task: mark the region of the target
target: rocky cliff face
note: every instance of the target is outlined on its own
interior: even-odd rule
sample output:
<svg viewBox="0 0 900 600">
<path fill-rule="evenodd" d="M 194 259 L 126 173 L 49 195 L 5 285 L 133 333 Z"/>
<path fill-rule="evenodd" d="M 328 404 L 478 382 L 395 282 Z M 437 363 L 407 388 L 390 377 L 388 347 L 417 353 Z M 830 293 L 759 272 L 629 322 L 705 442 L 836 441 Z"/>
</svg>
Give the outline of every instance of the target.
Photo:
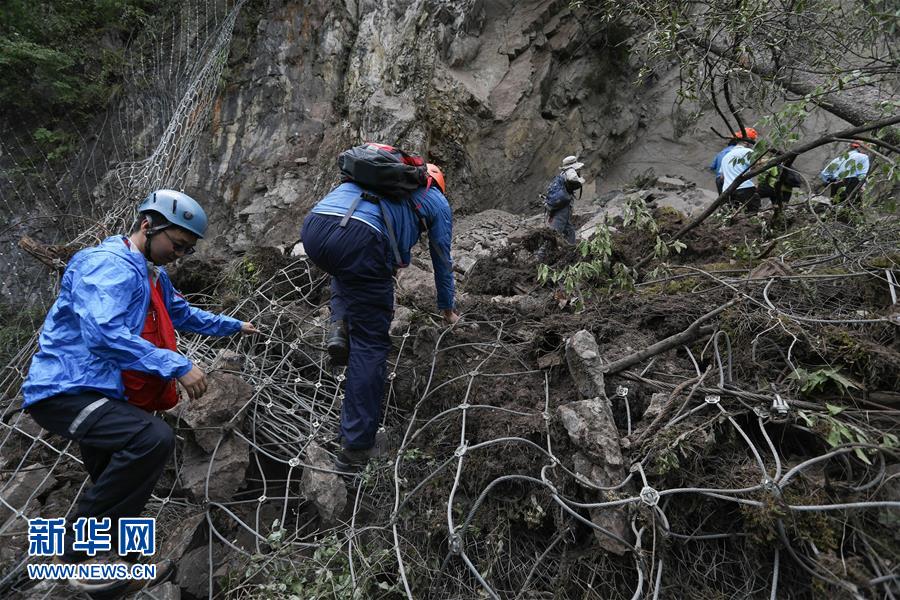
<svg viewBox="0 0 900 600">
<path fill-rule="evenodd" d="M 567 2 L 549 0 L 452 2 L 440 0 L 401 1 L 385 4 L 369 0 L 337 2 L 271 0 L 245 5 L 236 29 L 224 88 L 214 109 L 212 122 L 185 187 L 217 201 L 212 210 L 213 234 L 220 249 L 240 250 L 256 244 L 279 245 L 296 241 L 303 214 L 337 181 L 336 156 L 344 147 L 367 140 L 395 143 L 442 165 L 448 178 L 448 196 L 459 213 L 498 207 L 514 211 L 537 210 L 536 197 L 565 154 L 579 154 L 591 165 L 600 166 L 614 150 L 633 142 L 645 115 L 633 84 L 635 68 L 629 64 L 624 29 L 597 30 L 596 25 L 588 27 Z"/>
</svg>

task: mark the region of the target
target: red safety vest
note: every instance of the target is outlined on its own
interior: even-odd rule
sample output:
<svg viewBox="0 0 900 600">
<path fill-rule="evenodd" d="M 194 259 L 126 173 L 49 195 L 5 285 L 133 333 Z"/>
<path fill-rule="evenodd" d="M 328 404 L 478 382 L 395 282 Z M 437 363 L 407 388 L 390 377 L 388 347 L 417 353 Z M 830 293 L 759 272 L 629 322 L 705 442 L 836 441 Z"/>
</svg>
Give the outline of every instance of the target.
<svg viewBox="0 0 900 600">
<path fill-rule="evenodd" d="M 132 404 L 149 412 L 170 409 L 178 403 L 178 395 L 175 378 L 167 380 L 153 374 L 137 371 L 123 371 L 122 376 L 126 399 Z M 175 329 L 164 302 L 159 281 L 154 284 L 151 273 L 150 278 L 150 300 L 147 315 L 141 337 L 160 348 L 177 351 Z"/>
</svg>

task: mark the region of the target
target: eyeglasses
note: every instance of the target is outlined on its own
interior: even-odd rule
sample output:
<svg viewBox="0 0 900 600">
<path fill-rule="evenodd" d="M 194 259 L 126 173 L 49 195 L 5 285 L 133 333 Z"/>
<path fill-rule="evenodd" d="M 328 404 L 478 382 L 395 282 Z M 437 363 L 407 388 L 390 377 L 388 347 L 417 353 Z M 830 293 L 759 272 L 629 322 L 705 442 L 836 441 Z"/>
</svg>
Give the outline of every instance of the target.
<svg viewBox="0 0 900 600">
<path fill-rule="evenodd" d="M 162 230 L 162 233 L 168 238 L 172 245 L 173 250 L 177 253 L 183 255 L 190 255 L 194 253 L 196 249 L 193 245 L 186 244 L 186 243 L 177 241 L 168 234 L 166 230 Z"/>
</svg>

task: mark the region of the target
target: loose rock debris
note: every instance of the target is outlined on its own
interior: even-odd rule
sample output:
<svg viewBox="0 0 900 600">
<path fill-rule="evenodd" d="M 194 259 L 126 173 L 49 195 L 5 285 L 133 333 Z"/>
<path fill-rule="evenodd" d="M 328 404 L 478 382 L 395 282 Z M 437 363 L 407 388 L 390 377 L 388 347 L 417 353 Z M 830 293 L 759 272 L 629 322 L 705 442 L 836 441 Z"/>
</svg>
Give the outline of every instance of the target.
<svg viewBox="0 0 900 600">
<path fill-rule="evenodd" d="M 660 597 L 878 597 L 898 592 L 897 416 L 900 381 L 897 309 L 890 282 L 897 270 L 897 228 L 884 221 L 867 227 L 868 245 L 854 246 L 851 233 L 837 254 L 816 224 L 775 250 L 778 260 L 749 258 L 733 250 L 763 225 L 747 221 L 698 228 L 666 275 L 560 308 L 560 288 L 537 281 L 538 249 L 552 269 L 578 262 L 579 254 L 533 220 L 493 212 L 457 227 L 460 307 L 465 319 L 450 329 L 434 318 L 431 272 L 411 269 L 400 278 L 382 436 L 385 450 L 358 479 L 346 481 L 328 470 L 337 435 L 343 373 L 328 366 L 322 346 L 327 322 L 327 280 L 303 259 L 260 250 L 223 271 L 210 288 L 190 288 L 203 264 L 186 262 L 175 276 L 181 286 L 265 327 L 267 337 L 228 342 L 184 335 L 180 346 L 213 372 L 211 392 L 198 403 L 181 405 L 164 416 L 179 433 L 177 456 L 148 508 L 169 556 L 181 561 L 178 586 L 158 590 L 183 597 L 276 598 L 327 596 L 454 598 L 491 597 L 628 598 L 656 594 Z M 5 515 L 0 562 L 0 590 L 7 597 L 28 598 L 37 590 L 21 576 L 29 516 L 47 516 L 72 502 L 87 483 L 75 446 L 44 433 L 15 408 L 16 377 L 5 381 L 0 489 Z M 617 260 L 637 261 L 650 241 L 612 219 Z M 663 231 L 685 218 L 669 210 L 655 213 Z M 67 597 L 64 586 L 41 586 L 43 597 Z M 693 193 L 666 183 L 670 194 Z M 25 354 L 9 373 L 22 373 Z"/>
</svg>

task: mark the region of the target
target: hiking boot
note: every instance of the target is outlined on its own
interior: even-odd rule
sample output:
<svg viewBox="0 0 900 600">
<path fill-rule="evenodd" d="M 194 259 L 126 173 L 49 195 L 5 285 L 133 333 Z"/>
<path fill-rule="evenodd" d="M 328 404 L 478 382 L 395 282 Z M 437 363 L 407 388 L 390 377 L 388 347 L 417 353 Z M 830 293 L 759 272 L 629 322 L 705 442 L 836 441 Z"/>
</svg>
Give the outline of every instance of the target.
<svg viewBox="0 0 900 600">
<path fill-rule="evenodd" d="M 326 342 L 326 348 L 333 365 L 340 366 L 345 366 L 348 364 L 349 348 L 349 342 L 346 321 L 342 320 L 331 321 L 328 336 Z"/>
<path fill-rule="evenodd" d="M 362 472 L 366 467 L 371 455 L 371 449 L 355 449 L 343 448 L 336 455 L 334 463 L 336 470 L 347 474 L 354 474 Z"/>
<path fill-rule="evenodd" d="M 115 580 L 104 587 L 94 586 L 93 588 L 79 587 L 70 580 L 70 586 L 85 592 L 94 600 L 114 600 L 135 592 L 152 587 L 170 580 L 175 572 L 175 562 L 169 558 L 154 562 L 135 561 L 143 565 L 156 565 L 156 576 L 151 579 Z M 125 563 L 131 565 L 136 563 Z"/>
<path fill-rule="evenodd" d="M 86 569 L 91 565 L 102 565 L 107 568 L 120 570 L 123 566 L 127 569 L 126 563 L 110 552 L 102 553 L 92 557 L 85 554 L 74 552 L 55 557 L 53 563 L 65 565 L 84 565 Z M 78 591 L 91 594 L 108 592 L 121 587 L 129 581 L 114 578 L 102 579 L 83 579 L 71 577 L 67 581 L 70 587 Z"/>
</svg>

